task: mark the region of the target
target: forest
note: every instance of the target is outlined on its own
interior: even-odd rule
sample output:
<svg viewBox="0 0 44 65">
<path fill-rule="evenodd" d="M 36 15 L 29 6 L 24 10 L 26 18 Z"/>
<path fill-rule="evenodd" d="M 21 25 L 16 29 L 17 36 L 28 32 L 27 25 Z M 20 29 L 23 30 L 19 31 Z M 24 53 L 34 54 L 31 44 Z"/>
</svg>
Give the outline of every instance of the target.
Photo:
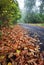
<svg viewBox="0 0 44 65">
<path fill-rule="evenodd" d="M 22 10 L 22 13 L 21 22 L 30 23 L 44 23 L 44 0 L 24 0 L 24 6 Z"/>
<path fill-rule="evenodd" d="M 14 0 L 8 0 L 7 2 L 6 0 L 0 0 L 0 25 L 6 21 L 7 22 L 8 20 L 9 24 L 14 24 L 14 23 L 44 23 L 44 0 L 24 0 L 24 8 L 23 9 L 20 9 L 20 7 L 19 6 L 21 6 L 19 5 L 18 0 L 16 0 L 14 1 Z M 38 1 L 38 4 L 37 4 L 37 1 Z M 23 3 L 22 4 L 23 5 Z M 13 1 L 13 2 L 12 1 Z M 37 4 L 37 5 L 36 4 Z"/>
</svg>

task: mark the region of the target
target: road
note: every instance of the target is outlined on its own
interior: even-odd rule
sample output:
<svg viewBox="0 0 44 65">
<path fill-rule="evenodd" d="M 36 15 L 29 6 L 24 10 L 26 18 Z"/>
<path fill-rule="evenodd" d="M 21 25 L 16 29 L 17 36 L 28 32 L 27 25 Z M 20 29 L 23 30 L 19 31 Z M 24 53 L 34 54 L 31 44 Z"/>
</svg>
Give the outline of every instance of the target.
<svg viewBox="0 0 44 65">
<path fill-rule="evenodd" d="M 40 41 L 41 52 L 42 51 L 44 50 L 44 28 L 36 26 L 34 26 L 27 24 L 18 24 L 20 25 L 26 29 L 29 29 L 27 30 L 31 32 L 30 35 L 30 36 L 34 36 L 32 35 L 36 33 L 37 34 Z"/>
</svg>

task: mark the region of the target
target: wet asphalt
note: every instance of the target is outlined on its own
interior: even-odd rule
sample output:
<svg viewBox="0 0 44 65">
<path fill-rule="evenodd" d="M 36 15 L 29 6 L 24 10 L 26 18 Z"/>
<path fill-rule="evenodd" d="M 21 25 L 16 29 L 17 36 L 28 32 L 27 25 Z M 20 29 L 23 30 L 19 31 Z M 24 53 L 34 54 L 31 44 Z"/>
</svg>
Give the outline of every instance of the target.
<svg viewBox="0 0 44 65">
<path fill-rule="evenodd" d="M 44 51 L 44 28 L 37 26 L 33 26 L 29 24 L 18 24 L 28 30 L 30 33 L 31 31 L 30 35 L 32 38 L 34 34 L 37 34 L 38 38 L 39 38 L 40 42 L 41 51 Z"/>
</svg>

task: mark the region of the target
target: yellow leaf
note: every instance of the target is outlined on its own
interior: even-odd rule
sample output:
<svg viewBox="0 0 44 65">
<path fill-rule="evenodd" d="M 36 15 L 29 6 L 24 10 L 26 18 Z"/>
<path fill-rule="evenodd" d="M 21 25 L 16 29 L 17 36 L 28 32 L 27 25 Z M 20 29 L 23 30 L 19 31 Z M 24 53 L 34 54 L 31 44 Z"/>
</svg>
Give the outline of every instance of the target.
<svg viewBox="0 0 44 65">
<path fill-rule="evenodd" d="M 20 50 L 16 50 L 16 51 L 19 55 L 20 51 Z"/>
<path fill-rule="evenodd" d="M 5 56 L 0 56 L 0 59 L 4 59 Z"/>
<path fill-rule="evenodd" d="M 9 61 L 8 65 L 12 65 L 11 61 L 10 63 Z"/>
</svg>

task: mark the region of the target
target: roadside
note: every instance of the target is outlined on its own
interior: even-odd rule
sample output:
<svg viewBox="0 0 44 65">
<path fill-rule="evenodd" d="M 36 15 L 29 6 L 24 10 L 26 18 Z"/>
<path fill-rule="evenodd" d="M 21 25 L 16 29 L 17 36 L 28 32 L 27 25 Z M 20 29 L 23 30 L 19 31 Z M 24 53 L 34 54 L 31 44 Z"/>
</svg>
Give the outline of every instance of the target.
<svg viewBox="0 0 44 65">
<path fill-rule="evenodd" d="M 32 23 L 28 23 L 33 26 L 37 26 L 44 27 L 44 23 L 37 23 L 35 24 L 36 23 L 32 24 L 34 23 L 30 24 Z"/>
<path fill-rule="evenodd" d="M 33 26 L 29 24 L 19 24 L 26 29 L 28 29 L 28 31 L 32 33 L 29 35 L 33 37 L 34 34 L 38 34 L 37 35 L 41 43 L 40 44 L 41 50 L 44 50 L 44 28 L 43 27 L 35 26 L 33 24 Z"/>
</svg>

